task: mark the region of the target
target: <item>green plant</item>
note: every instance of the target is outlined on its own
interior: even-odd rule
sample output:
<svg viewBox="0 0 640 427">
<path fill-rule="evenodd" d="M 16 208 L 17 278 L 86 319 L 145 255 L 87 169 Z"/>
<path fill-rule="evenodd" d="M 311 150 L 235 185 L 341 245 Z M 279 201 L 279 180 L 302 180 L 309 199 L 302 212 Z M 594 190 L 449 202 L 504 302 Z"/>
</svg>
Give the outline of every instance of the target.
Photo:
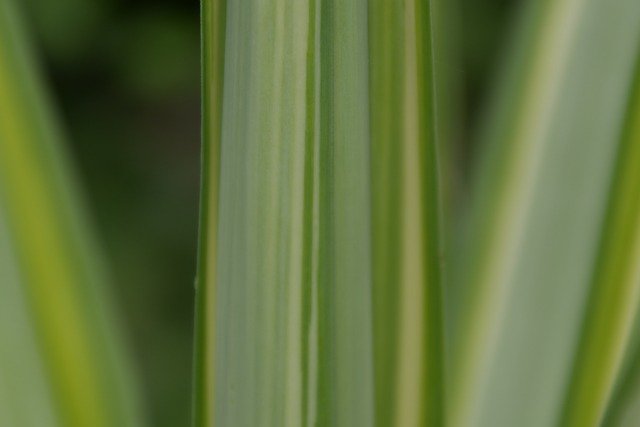
<svg viewBox="0 0 640 427">
<path fill-rule="evenodd" d="M 638 265 L 632 251 L 627 251 L 623 240 L 613 241 L 598 252 L 599 241 L 613 228 L 624 227 L 622 234 L 633 233 L 633 224 L 602 224 L 611 199 L 621 190 L 610 186 L 618 150 L 628 144 L 620 134 L 637 120 L 628 99 L 634 85 L 640 10 L 635 2 L 618 2 L 614 8 L 605 2 L 562 1 L 558 2 L 531 2 L 522 19 L 495 111 L 484 135 L 486 152 L 478 174 L 468 251 L 462 250 L 453 270 L 464 272 L 452 282 L 456 296 L 449 303 L 460 308 L 453 348 L 451 419 L 454 425 L 573 425 L 575 415 L 588 417 L 577 425 L 599 425 L 609 400 L 609 390 L 620 373 L 616 360 L 627 349 L 631 319 L 616 320 L 616 309 L 606 308 L 617 291 L 628 297 L 630 305 L 636 284 L 594 269 L 594 265 L 606 266 L 613 257 L 625 256 L 629 266 Z M 633 209 L 618 213 L 619 205 L 613 205 L 611 215 L 635 217 Z M 598 348 L 577 348 L 581 335 L 586 347 L 594 339 Z M 636 310 L 632 307 L 623 311 L 632 317 Z M 588 400 L 581 392 L 592 393 L 595 400 Z M 590 382 L 602 374 L 600 383 Z M 617 22 L 613 32 L 609 22 Z M 631 177 L 628 186 L 636 185 Z"/>
<path fill-rule="evenodd" d="M 636 0 L 529 0 L 516 23 L 514 37 L 478 136 L 478 155 L 467 198 L 454 194 L 456 128 L 462 120 L 456 107 L 456 31 L 447 2 L 432 0 L 202 0 L 203 128 L 200 242 L 196 288 L 193 426 L 327 426 L 576 427 L 637 425 L 640 398 L 640 3 Z M 9 2 L 0 2 L 0 342 L 0 386 L 0 425 L 134 426 L 142 424 L 111 317 L 102 274 L 51 116 Z"/>
<path fill-rule="evenodd" d="M 637 212 L 619 207 L 634 200 L 633 166 L 614 165 L 612 160 L 632 139 L 636 115 L 626 111 L 638 43 L 638 8 L 634 2 L 531 2 L 524 14 L 482 141 L 485 152 L 476 178 L 470 218 L 448 266 L 447 330 L 451 353 L 443 354 L 438 251 L 436 145 L 438 107 L 432 88 L 442 87 L 433 76 L 434 46 L 429 2 L 296 2 L 296 6 L 286 2 L 227 4 L 226 14 L 216 15 L 219 31 L 213 39 L 206 28 L 217 28 L 208 11 L 226 3 L 205 1 L 205 79 L 217 88 L 205 102 L 217 102 L 215 110 L 205 110 L 206 146 L 216 154 L 210 187 L 217 187 L 209 217 L 220 235 L 202 239 L 205 248 L 215 248 L 218 273 L 200 281 L 200 291 L 216 293 L 215 302 L 200 305 L 203 329 L 216 325 L 210 336 L 217 348 L 201 358 L 200 369 L 212 373 L 209 399 L 200 402 L 196 425 L 257 425 L 301 425 L 370 425 L 440 425 L 446 421 L 439 414 L 448 406 L 447 425 L 598 425 L 602 420 L 630 340 L 637 299 L 632 270 L 639 261 L 629 246 Z M 442 399 L 443 360 L 450 363 L 446 402 Z M 359 345 L 342 354 L 341 341 Z M 626 283 L 611 267 L 631 276 Z M 320 341 L 308 349 L 309 336 Z M 616 172 L 618 184 L 608 184 Z M 201 267 L 213 261 L 202 257 Z"/>
<path fill-rule="evenodd" d="M 422 421 L 439 424 L 442 418 L 442 351 L 438 249 L 438 203 L 436 171 L 430 13 L 426 2 L 408 2 L 406 8 L 385 2 L 286 1 L 234 3 L 204 1 L 205 151 L 204 205 L 199 280 L 199 314 L 196 425 L 265 425 L 370 425 L 376 419 L 403 424 Z"/>
</svg>

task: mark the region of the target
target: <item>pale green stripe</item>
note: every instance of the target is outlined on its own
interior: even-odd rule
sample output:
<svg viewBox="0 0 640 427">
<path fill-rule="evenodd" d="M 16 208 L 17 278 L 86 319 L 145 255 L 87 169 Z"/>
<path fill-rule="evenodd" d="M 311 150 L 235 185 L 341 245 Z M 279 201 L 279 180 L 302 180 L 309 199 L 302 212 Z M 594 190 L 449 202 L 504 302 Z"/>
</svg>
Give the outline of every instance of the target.
<svg viewBox="0 0 640 427">
<path fill-rule="evenodd" d="M 227 6 L 226 41 L 225 74 L 222 117 L 220 185 L 216 290 L 216 314 L 215 400 L 206 403 L 215 405 L 215 425 L 244 426 L 296 426 L 302 423 L 303 405 L 302 401 L 303 251 L 303 220 L 306 119 L 306 90 L 308 23 L 309 15 L 308 2 L 279 1 L 234 3 Z"/>
</svg>

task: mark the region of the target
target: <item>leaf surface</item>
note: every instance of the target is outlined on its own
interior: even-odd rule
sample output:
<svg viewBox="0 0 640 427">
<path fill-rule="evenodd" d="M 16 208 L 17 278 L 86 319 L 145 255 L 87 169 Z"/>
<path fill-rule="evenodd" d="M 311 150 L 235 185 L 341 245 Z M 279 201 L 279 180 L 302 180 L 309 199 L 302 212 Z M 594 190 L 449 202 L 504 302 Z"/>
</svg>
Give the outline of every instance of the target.
<svg viewBox="0 0 640 427">
<path fill-rule="evenodd" d="M 203 6 L 205 83 L 204 154 L 204 184 L 199 277 L 195 426 L 402 425 L 441 425 L 443 417 L 441 320 L 437 173 L 432 41 L 429 2 L 414 0 L 400 2 L 315 0 L 276 0 L 225 3 L 208 0 Z"/>
</svg>

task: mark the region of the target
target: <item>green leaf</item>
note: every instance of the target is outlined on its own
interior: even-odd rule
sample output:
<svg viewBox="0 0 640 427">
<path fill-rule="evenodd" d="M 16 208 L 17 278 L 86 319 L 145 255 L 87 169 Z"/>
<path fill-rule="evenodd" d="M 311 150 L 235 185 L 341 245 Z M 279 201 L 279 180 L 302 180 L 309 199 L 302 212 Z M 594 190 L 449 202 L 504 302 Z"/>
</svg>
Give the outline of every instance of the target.
<svg viewBox="0 0 640 427">
<path fill-rule="evenodd" d="M 441 425 L 443 421 L 442 354 L 436 140 L 432 41 L 429 2 L 409 0 L 393 3 L 379 1 L 289 0 L 226 2 L 212 0 L 203 2 L 204 66 L 204 167 L 197 314 L 195 426 L 404 425 Z"/>
<path fill-rule="evenodd" d="M 431 19 L 429 3 L 420 1 L 390 2 L 382 0 L 370 2 L 369 19 L 371 95 L 371 160 L 373 243 L 374 334 L 376 367 L 376 420 L 379 425 L 441 425 L 443 421 L 442 378 L 443 373 L 438 221 L 438 184 L 437 179 L 435 106 Z"/>
<path fill-rule="evenodd" d="M 617 159 L 614 178 L 610 191 L 609 209 L 603 226 L 600 247 L 593 276 L 593 282 L 572 380 L 564 410 L 563 425 L 570 426 L 596 425 L 601 422 L 611 396 L 617 377 L 620 373 L 626 351 L 630 346 L 635 318 L 638 312 L 640 300 L 640 68 L 637 69 Z"/>
<path fill-rule="evenodd" d="M 28 426 L 137 426 L 136 406 L 130 390 L 130 375 L 124 364 L 119 343 L 110 318 L 110 302 L 105 292 L 101 268 L 97 263 L 85 223 L 77 203 L 73 177 L 69 173 L 58 130 L 54 125 L 21 33 L 12 2 L 0 2 L 0 308 L 2 314 L 0 362 L 0 417 L 3 425 Z"/>
<path fill-rule="evenodd" d="M 512 60 L 498 95 L 497 106 L 483 138 L 485 151 L 475 187 L 474 209 L 468 226 L 471 231 L 469 248 L 462 252 L 454 270 L 459 271 L 449 303 L 457 312 L 450 411 L 452 426 L 533 426 L 562 425 L 562 413 L 601 416 L 625 332 L 629 307 L 609 319 L 609 301 L 601 301 L 604 317 L 596 307 L 586 312 L 592 289 L 594 262 L 606 265 L 613 254 L 598 252 L 602 225 L 607 209 L 611 179 L 615 173 L 616 146 L 625 123 L 628 96 L 634 77 L 634 63 L 640 40 L 640 4 L 636 1 L 564 0 L 530 2 L 511 52 Z M 570 397 L 570 409 L 563 409 L 572 375 L 577 362 L 576 375 L 596 386 L 584 396 Z M 601 331 L 591 331 L 592 320 L 584 321 L 585 317 L 616 328 L 607 339 Z M 617 299 L 635 287 L 622 281 L 607 291 Z M 604 349 L 583 351 L 578 348 L 582 332 L 586 343 L 612 344 Z M 592 377 L 584 374 L 584 369 L 602 356 L 602 363 Z M 574 425 L 597 425 L 597 417 L 582 420 Z M 596 290 L 608 278 L 596 278 Z"/>
</svg>

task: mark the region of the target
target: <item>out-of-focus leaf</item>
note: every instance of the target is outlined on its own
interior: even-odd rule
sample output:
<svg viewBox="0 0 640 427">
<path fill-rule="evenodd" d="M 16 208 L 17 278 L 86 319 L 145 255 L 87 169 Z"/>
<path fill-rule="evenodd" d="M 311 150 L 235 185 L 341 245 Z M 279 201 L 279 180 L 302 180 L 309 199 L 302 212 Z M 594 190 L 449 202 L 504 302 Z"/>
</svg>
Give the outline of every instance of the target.
<svg viewBox="0 0 640 427">
<path fill-rule="evenodd" d="M 485 134 L 483 163 L 479 170 L 474 209 L 469 223 L 470 245 L 452 270 L 461 272 L 454 281 L 456 298 L 448 301 L 457 313 L 449 412 L 453 426 L 543 426 L 559 424 L 577 353 L 592 282 L 593 264 L 597 260 L 601 228 L 606 213 L 619 138 L 625 122 L 628 96 L 633 80 L 633 70 L 640 37 L 640 3 L 633 0 L 562 0 L 530 2 L 514 44 L 512 61 L 498 95 L 497 108 Z M 575 411 L 595 409 L 577 407 Z"/>
<path fill-rule="evenodd" d="M 631 345 L 634 321 L 638 314 L 640 299 L 640 70 L 637 70 L 618 152 L 614 178 L 609 195 L 610 199 L 608 211 L 603 227 L 600 248 L 598 253 L 591 292 L 568 396 L 564 409 L 563 426 L 600 425 L 610 400 L 616 381 L 621 373 L 626 351 L 634 351 Z"/>
<path fill-rule="evenodd" d="M 23 426 L 132 426 L 138 423 L 135 400 L 130 390 L 130 373 L 125 367 L 110 315 L 110 300 L 105 293 L 103 276 L 77 202 L 73 176 L 69 174 L 61 144 L 60 133 L 53 122 L 21 33 L 12 1 L 0 1 L 0 233 L 0 276 L 0 312 L 2 316 L 0 362 L 0 413 L 10 421 L 2 425 Z"/>
<path fill-rule="evenodd" d="M 224 2 L 211 0 L 203 2 L 204 46 L 204 184 L 198 293 L 195 426 L 299 426 L 442 425 L 443 417 L 437 181 L 431 15 L 428 1 L 382 2 L 321 0 Z"/>
<path fill-rule="evenodd" d="M 637 327 L 634 332 L 634 337 L 636 340 L 636 346 L 631 350 L 627 352 L 627 360 L 619 378 L 613 393 L 602 424 L 603 426 L 612 427 L 634 427 L 640 417 L 640 347 L 637 346 L 638 331 Z"/>
<path fill-rule="evenodd" d="M 38 347 L 36 331 L 34 329 L 33 320 L 29 315 L 29 306 L 21 286 L 17 262 L 12 243 L 9 238 L 9 231 L 4 206 L 0 206 L 0 340 L 3 344 L 0 348 L 0 425 L 13 426 L 55 426 L 55 411 L 53 397 L 49 392 L 42 358 Z"/>
</svg>

